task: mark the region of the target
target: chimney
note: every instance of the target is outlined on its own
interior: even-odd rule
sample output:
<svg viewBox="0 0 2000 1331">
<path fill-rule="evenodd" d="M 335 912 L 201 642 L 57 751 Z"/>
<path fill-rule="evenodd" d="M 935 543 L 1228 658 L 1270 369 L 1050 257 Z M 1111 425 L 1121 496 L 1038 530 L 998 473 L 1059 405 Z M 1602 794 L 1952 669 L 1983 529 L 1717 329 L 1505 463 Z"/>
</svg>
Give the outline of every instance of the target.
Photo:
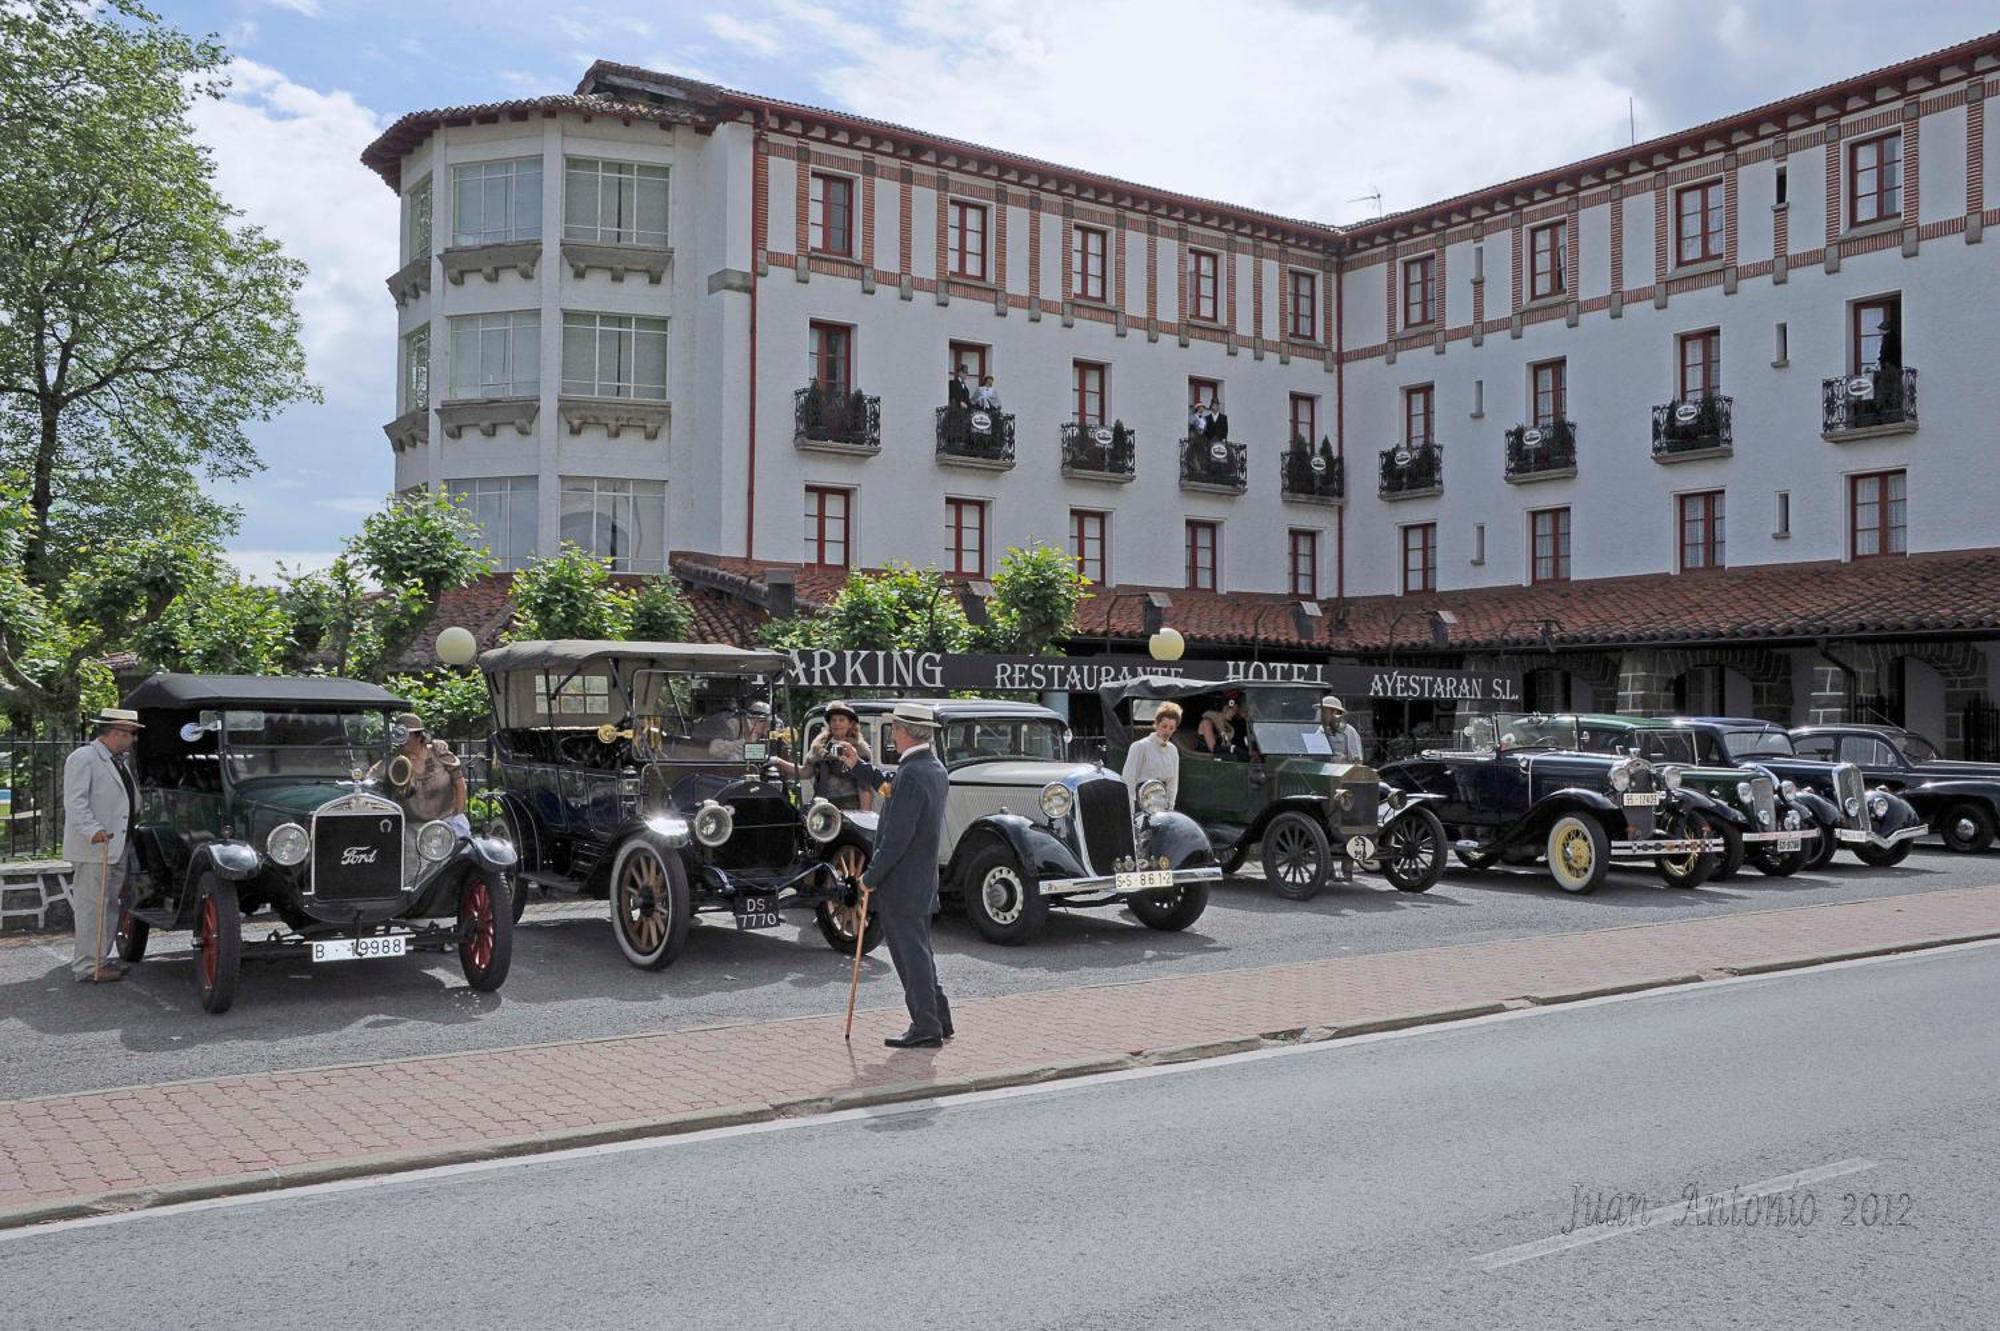
<svg viewBox="0 0 2000 1331">
<path fill-rule="evenodd" d="M 788 619 L 794 616 L 796 609 L 796 571 L 789 569 L 769 569 L 762 574 L 765 587 L 763 599 L 764 608 L 773 619 Z"/>
</svg>

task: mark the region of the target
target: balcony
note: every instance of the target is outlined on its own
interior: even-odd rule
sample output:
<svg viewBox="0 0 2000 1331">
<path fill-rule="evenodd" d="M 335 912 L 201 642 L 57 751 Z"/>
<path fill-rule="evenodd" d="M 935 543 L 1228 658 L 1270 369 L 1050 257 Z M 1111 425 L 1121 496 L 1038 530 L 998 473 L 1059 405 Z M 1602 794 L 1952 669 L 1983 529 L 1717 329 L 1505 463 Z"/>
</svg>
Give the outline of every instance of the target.
<svg viewBox="0 0 2000 1331">
<path fill-rule="evenodd" d="M 943 464 L 998 471 L 1011 469 L 1015 463 L 1016 440 L 1015 417 L 1010 413 L 967 406 L 955 405 L 936 408 L 936 458 Z"/>
<path fill-rule="evenodd" d="M 1506 433 L 1505 480 L 1512 485 L 1575 477 L 1577 470 L 1573 421 L 1556 420 L 1537 425 L 1515 426 Z"/>
<path fill-rule="evenodd" d="M 826 388 L 815 382 L 795 392 L 795 445 L 804 450 L 859 455 L 872 455 L 880 451 L 880 398 L 860 392 Z"/>
<path fill-rule="evenodd" d="M 1652 411 L 1652 453 L 1655 461 L 1663 464 L 1729 456 L 1733 451 L 1733 398 L 1720 395 L 1710 395 L 1699 398 L 1678 400 L 1655 406 Z"/>
<path fill-rule="evenodd" d="M 1061 474 L 1066 478 L 1129 484 L 1135 478 L 1136 432 L 1116 421 L 1111 426 L 1086 425 L 1072 421 L 1061 426 Z"/>
<path fill-rule="evenodd" d="M 1182 439 L 1180 450 L 1180 488 L 1187 491 L 1241 495 L 1247 489 L 1248 477 L 1247 449 L 1243 443 L 1195 436 Z"/>
<path fill-rule="evenodd" d="M 1281 494 L 1285 500 L 1338 507 L 1345 502 L 1344 460 L 1335 455 L 1329 442 L 1323 438 L 1317 450 L 1303 439 L 1296 438 L 1283 456 L 1281 466 Z"/>
<path fill-rule="evenodd" d="M 1918 427 L 1916 369 L 1890 366 L 1825 380 L 1822 391 L 1822 437 L 1830 441 L 1840 442 L 1914 432 Z"/>
<path fill-rule="evenodd" d="M 1414 445 L 1404 445 L 1381 452 L 1379 496 L 1384 500 L 1395 501 L 1435 496 L 1442 493 L 1442 452 L 1440 444 L 1430 442 Z"/>
</svg>

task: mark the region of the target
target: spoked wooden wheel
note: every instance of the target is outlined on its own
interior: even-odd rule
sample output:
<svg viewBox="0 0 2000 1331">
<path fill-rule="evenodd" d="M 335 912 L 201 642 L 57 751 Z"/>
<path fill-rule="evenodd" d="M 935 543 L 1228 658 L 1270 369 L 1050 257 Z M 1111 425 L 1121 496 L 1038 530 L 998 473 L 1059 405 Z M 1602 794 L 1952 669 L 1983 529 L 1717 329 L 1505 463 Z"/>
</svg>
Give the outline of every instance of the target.
<svg viewBox="0 0 2000 1331">
<path fill-rule="evenodd" d="M 1696 888 L 1709 879 L 1721 862 L 1721 856 L 1697 850 L 1657 857 L 1656 864 L 1667 886 L 1678 888 Z M 1661 834 L 1673 839 L 1694 838 L 1708 838 L 1715 835 L 1714 826 L 1700 813 L 1686 812 L 1671 814 L 1661 820 Z"/>
<path fill-rule="evenodd" d="M 1303 901 L 1314 897 L 1325 884 L 1330 870 L 1331 852 L 1326 834 L 1318 822 L 1300 813 L 1289 811 L 1276 815 L 1263 833 L 1261 857 L 1266 878 L 1280 895 L 1288 899 Z"/>
<path fill-rule="evenodd" d="M 685 874 L 678 860 L 644 840 L 633 838 L 620 849 L 612 870 L 611 917 L 615 938 L 627 960 L 637 966 L 656 970 L 670 964 L 682 948 L 691 922 L 691 901 Z"/>
<path fill-rule="evenodd" d="M 242 918 L 234 883 L 208 873 L 199 881 L 193 941 L 196 989 L 203 1008 L 214 1015 L 226 1012 L 233 1002 L 240 964 Z"/>
<path fill-rule="evenodd" d="M 1397 815 L 1382 832 L 1378 858 L 1382 873 L 1396 889 L 1407 892 L 1425 892 L 1438 882 L 1445 868 L 1447 837 L 1441 821 L 1428 809 L 1416 807 Z"/>
<path fill-rule="evenodd" d="M 496 890 L 485 876 L 475 873 L 467 878 L 460 888 L 459 917 L 459 954 L 463 971 L 471 989 L 484 992 L 495 990 L 504 982 L 510 966 L 513 917 L 511 910 L 500 909 L 497 902 L 506 899 L 507 888 L 504 884 Z"/>
<path fill-rule="evenodd" d="M 815 911 L 816 920 L 823 936 L 831 948 L 840 953 L 851 955 L 855 946 L 855 931 L 861 918 L 858 900 L 853 904 L 831 901 L 819 903 Z M 858 882 L 866 868 L 866 855 L 860 847 L 849 844 L 837 847 L 827 861 L 843 884 Z M 867 935 L 863 942 L 863 952 L 873 951 L 881 942 L 883 935 L 882 917 L 871 909 L 867 925 Z"/>
</svg>

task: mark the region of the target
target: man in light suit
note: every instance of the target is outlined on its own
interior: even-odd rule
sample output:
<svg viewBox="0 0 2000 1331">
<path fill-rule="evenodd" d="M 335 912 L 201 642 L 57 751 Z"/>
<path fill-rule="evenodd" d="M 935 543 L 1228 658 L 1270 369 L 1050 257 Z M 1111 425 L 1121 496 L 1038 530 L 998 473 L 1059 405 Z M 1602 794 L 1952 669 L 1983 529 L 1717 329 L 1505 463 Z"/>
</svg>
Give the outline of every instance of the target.
<svg viewBox="0 0 2000 1331">
<path fill-rule="evenodd" d="M 907 703 L 896 706 L 890 723 L 899 758 L 892 790 L 881 812 L 873 853 L 863 877 L 863 890 L 872 893 L 872 909 L 880 916 L 891 960 L 902 983 L 912 1024 L 903 1034 L 883 1041 L 891 1048 L 937 1048 L 954 1034 L 949 1004 L 937 978 L 931 938 L 931 918 L 938 909 L 940 844 L 943 836 L 948 773 L 931 746 L 936 717 L 928 705 Z M 860 761 L 852 745 L 842 756 L 847 769 L 865 768 L 860 774 L 867 784 L 880 785 L 881 774 Z"/>
<path fill-rule="evenodd" d="M 75 980 L 100 983 L 122 979 L 125 969 L 121 963 L 106 961 L 105 950 L 115 942 L 113 926 L 126 877 L 129 836 L 137 815 L 137 788 L 124 762 L 141 728 L 136 711 L 109 707 L 93 720 L 97 737 L 71 753 L 65 761 L 63 855 L 73 865 L 70 892 L 75 923 L 72 970 Z"/>
</svg>

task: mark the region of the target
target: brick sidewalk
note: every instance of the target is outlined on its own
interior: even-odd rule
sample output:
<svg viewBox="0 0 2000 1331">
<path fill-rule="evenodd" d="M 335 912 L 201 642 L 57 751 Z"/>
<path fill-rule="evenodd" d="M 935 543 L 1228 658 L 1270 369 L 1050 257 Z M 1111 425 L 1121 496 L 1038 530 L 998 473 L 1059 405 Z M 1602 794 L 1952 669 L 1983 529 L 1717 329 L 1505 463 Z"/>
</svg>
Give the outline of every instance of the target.
<svg viewBox="0 0 2000 1331">
<path fill-rule="evenodd" d="M 879 1041 L 905 1024 L 900 1010 L 860 1013 L 852 1047 L 842 1044 L 838 1015 L 0 1102 L 0 1226 L 214 1195 L 818 1111 L 840 1105 L 941 1093 L 1252 1047 L 1264 1039 L 1310 1039 L 1534 1003 L 2000 934 L 2000 886 L 1666 923 L 970 1000 L 954 1008 L 960 1037 L 942 1051 L 887 1051 Z"/>
</svg>

